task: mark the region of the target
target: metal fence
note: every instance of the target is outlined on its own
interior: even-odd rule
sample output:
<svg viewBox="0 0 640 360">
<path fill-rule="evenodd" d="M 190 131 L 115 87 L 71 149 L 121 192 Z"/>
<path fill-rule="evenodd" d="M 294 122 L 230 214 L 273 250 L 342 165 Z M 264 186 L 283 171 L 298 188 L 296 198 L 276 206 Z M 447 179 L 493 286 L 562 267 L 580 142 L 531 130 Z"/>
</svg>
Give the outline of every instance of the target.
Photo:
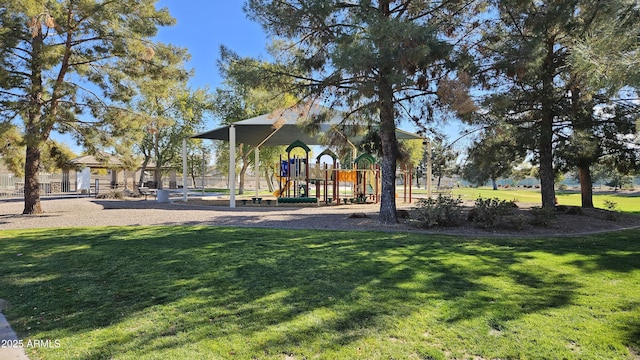
<svg viewBox="0 0 640 360">
<path fill-rule="evenodd" d="M 111 186 L 109 176 L 96 176 L 92 177 L 92 184 L 89 190 L 78 191 L 76 183 L 75 174 L 64 173 L 56 174 L 40 173 L 38 177 L 40 188 L 40 196 L 47 196 L 75 195 L 86 194 L 95 194 L 102 191 L 108 191 Z M 10 173 L 0 173 L 0 198 L 24 197 L 24 178 L 16 176 Z"/>
<path fill-rule="evenodd" d="M 43 173 L 39 173 L 40 193 L 41 197 L 54 196 L 77 195 L 88 194 L 95 195 L 111 191 L 115 189 L 125 189 L 134 190 L 134 185 L 139 179 L 127 179 L 123 181 L 122 178 L 115 184 L 109 174 L 101 175 L 91 174 L 90 188 L 85 190 L 77 190 L 76 174 L 73 170 L 72 172 L 55 174 Z M 0 198 L 18 198 L 24 196 L 24 178 L 16 176 L 10 173 L 0 173 Z M 186 188 L 196 189 L 209 188 L 228 188 L 228 181 L 226 177 L 222 175 L 213 175 L 215 176 L 197 177 L 195 179 L 187 177 Z M 169 176 L 163 177 L 163 188 L 183 188 L 183 180 L 180 175 L 173 182 Z M 147 186 L 154 188 L 156 187 L 152 180 L 147 177 L 144 182 Z"/>
</svg>

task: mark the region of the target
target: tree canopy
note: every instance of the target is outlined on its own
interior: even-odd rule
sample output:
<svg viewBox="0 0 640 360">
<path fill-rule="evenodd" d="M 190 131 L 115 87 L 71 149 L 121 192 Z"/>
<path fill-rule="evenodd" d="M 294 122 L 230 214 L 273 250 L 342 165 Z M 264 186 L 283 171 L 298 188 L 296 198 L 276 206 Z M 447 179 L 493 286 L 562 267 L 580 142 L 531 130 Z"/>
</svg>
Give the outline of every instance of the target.
<svg viewBox="0 0 640 360">
<path fill-rule="evenodd" d="M 498 17 L 492 20 L 481 42 L 480 62 L 487 66 L 477 77 L 487 90 L 487 95 L 481 108 L 515 127 L 515 138 L 532 152 L 534 161 L 538 163 L 543 207 L 555 207 L 555 172 L 561 169 L 553 166 L 563 160 L 579 168 L 584 177 L 581 183 L 583 190 L 583 205 L 591 206 L 591 181 L 588 174 L 589 168 L 605 151 L 603 147 L 612 137 L 606 134 L 634 134 L 635 130 L 612 116 L 598 116 L 597 105 L 611 105 L 619 91 L 622 77 L 618 77 L 607 87 L 598 86 L 603 82 L 594 79 L 597 73 L 586 71 L 589 67 L 579 64 L 571 54 L 585 44 L 594 32 L 618 18 L 617 6 L 622 3 L 617 1 L 607 2 L 584 0 L 562 1 L 549 0 L 533 2 L 524 2 L 516 0 L 498 0 L 493 2 Z"/>
<path fill-rule="evenodd" d="M 207 117 L 212 113 L 213 105 L 213 99 L 206 89 L 199 89 L 193 90 L 188 87 L 185 82 L 166 83 L 163 91 L 153 90 L 149 92 L 143 92 L 132 109 L 134 113 L 147 119 L 143 122 L 146 126 L 135 146 L 144 158 L 142 167 L 140 183 L 146 167 L 150 160 L 155 163 L 154 180 L 158 189 L 163 189 L 162 178 L 163 172 L 167 166 L 179 167 L 181 163 L 181 149 L 183 140 L 201 130 Z M 188 151 L 193 151 L 192 147 L 190 143 Z"/>
<path fill-rule="evenodd" d="M 167 9 L 155 9 L 156 0 L 88 1 L 71 1 L 67 0 L 49 1 L 25 0 L 8 2 L 0 8 L 0 112 L 0 130 L 17 129 L 22 135 L 20 140 L 25 147 L 25 213 L 40 213 L 38 174 L 42 147 L 54 131 L 71 134 L 91 153 L 96 153 L 98 149 L 115 146 L 118 138 L 128 137 L 134 127 L 123 105 L 137 95 L 138 79 L 187 77 L 188 73 L 182 70 L 168 74 L 167 69 L 176 69 L 167 65 L 183 58 L 184 50 L 152 41 L 159 27 L 172 25 L 174 21 Z"/>
<path fill-rule="evenodd" d="M 494 189 L 497 189 L 496 180 L 502 177 L 506 177 L 510 176 L 516 165 L 521 163 L 525 159 L 526 151 L 516 141 L 510 128 L 506 126 L 502 128 L 489 128 L 483 133 L 479 139 L 472 144 L 468 150 L 468 156 L 462 174 L 463 178 L 476 185 L 480 186 L 484 185 L 487 181 L 491 181 Z"/>
</svg>

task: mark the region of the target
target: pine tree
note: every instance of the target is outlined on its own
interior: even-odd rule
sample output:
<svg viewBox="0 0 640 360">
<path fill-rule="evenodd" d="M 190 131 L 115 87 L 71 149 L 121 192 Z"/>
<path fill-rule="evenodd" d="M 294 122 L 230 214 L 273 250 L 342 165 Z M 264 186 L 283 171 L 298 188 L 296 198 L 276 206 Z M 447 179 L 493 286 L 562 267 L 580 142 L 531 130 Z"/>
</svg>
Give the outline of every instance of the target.
<svg viewBox="0 0 640 360">
<path fill-rule="evenodd" d="M 525 152 L 523 148 L 518 145 L 513 135 L 513 130 L 506 124 L 503 125 L 488 128 L 481 134 L 480 138 L 473 143 L 468 150 L 468 158 L 463 168 L 462 177 L 466 180 L 476 185 L 480 186 L 484 185 L 487 181 L 491 180 L 494 190 L 497 190 L 496 179 L 509 176 L 513 171 L 514 167 L 525 159 Z"/>
<path fill-rule="evenodd" d="M 395 133 L 396 124 L 403 119 L 413 120 L 423 126 L 429 121 L 440 95 L 460 94 L 457 90 L 465 86 L 455 69 L 463 65 L 467 59 L 463 52 L 455 52 L 454 41 L 460 40 L 460 21 L 479 10 L 480 1 L 430 1 L 426 0 L 394 1 L 389 0 L 348 2 L 325 0 L 302 0 L 286 1 L 248 0 L 246 9 L 250 17 L 262 24 L 265 29 L 289 45 L 287 52 L 278 57 L 282 66 L 266 70 L 264 78 L 274 73 L 287 74 L 296 80 L 294 89 L 301 99 L 320 101 L 347 114 L 344 123 L 353 123 L 355 118 L 366 120 L 379 129 L 382 153 L 382 183 L 380 213 L 380 222 L 390 224 L 397 222 L 395 196 L 398 143 Z M 460 106 L 466 102 L 460 101 L 455 104 Z"/>
<path fill-rule="evenodd" d="M 577 167 L 581 176 L 583 206 L 592 208 L 590 166 L 609 149 L 619 146 L 614 139 L 615 133 L 628 134 L 628 119 L 599 116 L 596 106 L 605 105 L 610 107 L 620 88 L 620 77 L 616 77 L 616 85 L 606 88 L 600 86 L 602 80 L 597 80 L 597 72 L 586 71 L 589 67 L 579 64 L 572 55 L 591 34 L 606 24 L 617 21 L 616 9 L 620 2 L 614 1 L 605 3 L 589 0 L 523 2 L 516 0 L 499 0 L 495 2 L 499 19 L 486 33 L 483 43 L 491 63 L 498 76 L 489 79 L 486 73 L 482 74 L 498 91 L 487 97 L 486 108 L 490 108 L 492 112 L 501 112 L 508 123 L 517 126 L 517 138 L 535 154 L 540 166 L 539 170 L 543 207 L 555 207 L 555 191 L 554 184 L 555 172 L 570 166 Z M 610 37 L 609 42 L 617 41 Z"/>
<path fill-rule="evenodd" d="M 15 122 L 22 121 L 24 131 L 22 140 L 26 150 L 25 173 L 25 214 L 41 214 L 38 177 L 42 147 L 53 132 L 70 133 L 91 153 L 97 153 L 100 147 L 113 147 L 117 138 L 127 137 L 136 126 L 132 126 L 132 118 L 123 107 L 136 93 L 136 77 L 166 77 L 164 70 L 172 58 L 159 55 L 173 53 L 171 47 L 151 41 L 159 26 L 172 25 L 174 21 L 166 9 L 155 9 L 155 0 L 87 1 L 58 0 L 46 2 L 26 0 L 9 2 L 0 7 L 0 123 L 14 127 L 21 127 Z"/>
</svg>

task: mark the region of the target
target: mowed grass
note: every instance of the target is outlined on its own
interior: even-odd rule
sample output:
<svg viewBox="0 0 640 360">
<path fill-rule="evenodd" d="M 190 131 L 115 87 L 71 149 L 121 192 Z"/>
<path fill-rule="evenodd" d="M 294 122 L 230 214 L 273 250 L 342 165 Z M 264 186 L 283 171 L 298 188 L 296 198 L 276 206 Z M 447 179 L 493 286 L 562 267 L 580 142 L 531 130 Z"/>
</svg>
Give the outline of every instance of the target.
<svg viewBox="0 0 640 360">
<path fill-rule="evenodd" d="M 640 351 L 640 229 L 592 236 L 541 239 L 531 238 L 467 238 L 401 233 L 313 231 L 206 227 L 110 227 L 14 231 L 0 231 L 0 296 L 10 303 L 6 315 L 25 344 L 30 340 L 51 340 L 58 348 L 34 347 L 27 349 L 30 359 L 495 359 L 636 359 Z"/>
<path fill-rule="evenodd" d="M 509 201 L 514 200 L 521 203 L 541 204 L 541 195 L 539 189 L 502 189 L 494 190 L 490 188 L 454 188 L 451 193 L 455 196 L 460 195 L 463 199 L 473 201 L 479 197 L 486 198 L 496 198 Z M 607 208 L 605 201 L 610 201 L 616 204 L 616 210 L 624 212 L 640 214 L 640 192 L 632 194 L 626 193 L 594 193 L 593 197 L 594 207 L 605 209 Z M 556 197 L 559 205 L 581 206 L 581 196 L 579 192 L 568 192 L 556 191 Z"/>
</svg>

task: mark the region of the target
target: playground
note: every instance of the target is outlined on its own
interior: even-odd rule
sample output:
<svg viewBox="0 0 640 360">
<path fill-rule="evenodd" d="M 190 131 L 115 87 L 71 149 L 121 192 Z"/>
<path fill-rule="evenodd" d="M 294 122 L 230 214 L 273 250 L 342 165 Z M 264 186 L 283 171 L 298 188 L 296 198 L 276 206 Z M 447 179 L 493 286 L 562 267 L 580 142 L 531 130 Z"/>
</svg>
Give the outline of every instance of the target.
<svg viewBox="0 0 640 360">
<path fill-rule="evenodd" d="M 371 154 L 359 152 L 355 144 L 363 137 L 356 129 L 364 124 L 341 125 L 345 115 L 317 104 L 308 104 L 276 111 L 195 135 L 194 138 L 226 141 L 229 145 L 229 186 L 230 190 L 229 207 L 234 208 L 236 204 L 236 154 L 236 144 L 251 145 L 255 154 L 254 167 L 260 166 L 260 149 L 265 146 L 286 146 L 287 158 L 281 157 L 277 165 L 276 177 L 278 181 L 278 189 L 272 193 L 273 198 L 267 199 L 259 191 L 260 187 L 256 176 L 255 195 L 250 198 L 252 203 L 262 203 L 262 200 L 276 200 L 275 204 L 286 203 L 332 204 L 362 203 L 379 203 L 381 195 L 381 172 L 378 160 Z M 350 163 L 340 164 L 334 151 L 328 148 L 321 151 L 315 159 L 310 158 L 311 146 L 323 146 L 328 137 L 342 140 L 342 146 L 351 149 Z M 325 120 L 317 125 L 317 133 L 313 134 L 305 130 L 301 124 L 315 117 L 321 117 Z M 396 129 L 396 139 L 401 140 L 427 140 L 418 134 Z M 402 195 L 403 201 L 411 202 L 411 191 L 408 186 Z M 292 155 L 293 151 L 300 148 L 304 155 Z M 400 174 L 405 177 L 404 183 L 411 183 L 410 175 Z M 244 200 L 242 205 L 246 205 L 248 201 Z"/>
<path fill-rule="evenodd" d="M 363 154 L 356 158 L 350 168 L 340 168 L 336 154 L 327 148 L 315 158 L 315 164 L 311 164 L 309 156 L 311 149 L 301 141 L 296 141 L 286 148 L 287 158 L 280 157 L 277 177 L 279 187 L 273 194 L 278 203 L 311 203 L 338 204 L 357 203 L 378 203 L 380 199 L 380 169 L 372 155 Z M 304 152 L 304 156 L 292 156 L 292 152 L 299 148 Z M 321 163 L 322 157 L 328 157 L 331 163 Z"/>
</svg>

